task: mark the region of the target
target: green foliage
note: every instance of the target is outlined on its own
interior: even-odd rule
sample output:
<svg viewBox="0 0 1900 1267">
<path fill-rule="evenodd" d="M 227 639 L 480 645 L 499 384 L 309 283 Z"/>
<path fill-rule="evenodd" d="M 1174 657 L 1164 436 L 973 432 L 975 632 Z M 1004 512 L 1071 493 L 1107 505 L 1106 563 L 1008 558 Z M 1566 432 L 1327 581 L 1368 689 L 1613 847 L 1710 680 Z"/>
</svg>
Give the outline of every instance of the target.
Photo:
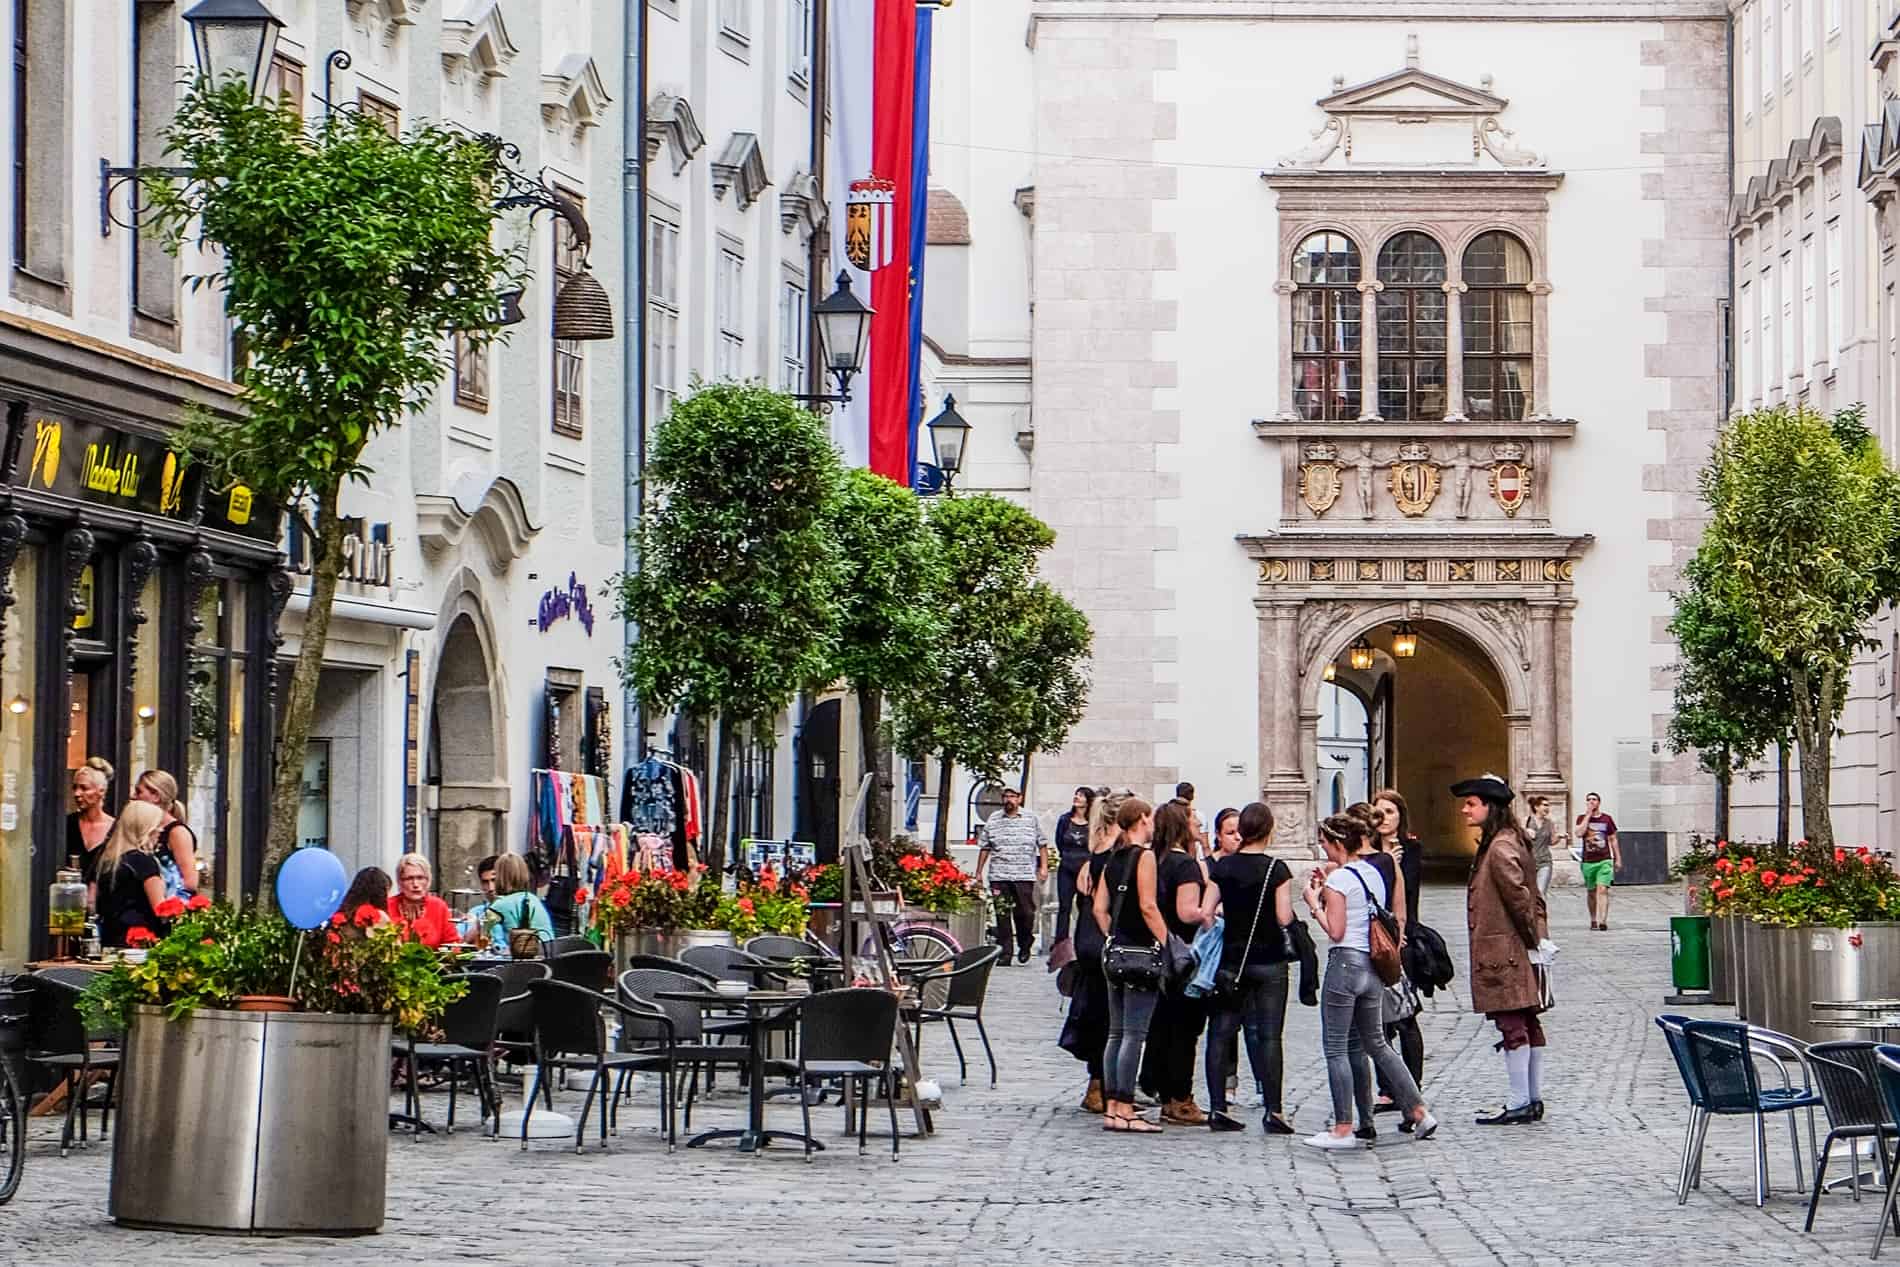
<svg viewBox="0 0 1900 1267">
<path fill-rule="evenodd" d="M 1675 595 L 1676 611 L 1669 627 L 1681 653 L 1668 739 L 1674 752 L 1697 750 L 1702 767 L 1718 779 L 1729 780 L 1736 767 L 1752 764 L 1791 727 L 1793 707 L 1787 671 L 1759 650 L 1757 625 L 1749 611 L 1728 599 L 1720 585 L 1712 550 L 1705 544 L 1685 567 L 1686 590 Z"/>
<path fill-rule="evenodd" d="M 171 156 L 195 172 L 186 182 L 151 176 L 142 181 L 148 222 L 174 252 L 195 235 L 221 254 L 219 271 L 188 277 L 190 287 L 219 289 L 250 357 L 236 372 L 246 409 L 240 418 L 193 415 L 184 438 L 223 480 L 240 482 L 276 502 L 366 476 L 362 450 L 374 433 L 423 408 L 450 365 L 446 335 L 457 329 L 476 344 L 496 338 L 497 295 L 524 276 L 523 254 L 499 251 L 491 242 L 498 214 L 491 205 L 500 161 L 496 150 L 466 135 L 422 124 L 395 138 L 375 118 L 355 111 L 331 111 L 308 129 L 291 112 L 253 103 L 241 81 L 214 86 L 202 78 L 189 90 L 167 134 Z"/>
<path fill-rule="evenodd" d="M 676 405 L 655 434 L 647 466 L 651 508 L 636 531 L 641 564 L 637 572 L 618 578 L 619 614 L 638 623 L 640 638 L 622 672 L 650 711 L 679 707 L 698 715 L 717 715 L 766 726 L 802 687 L 826 682 L 834 660 L 840 615 L 838 551 L 828 531 L 828 511 L 840 477 L 839 461 L 821 420 L 786 397 L 756 384 L 706 385 Z"/>
<path fill-rule="evenodd" d="M 932 598 L 941 588 L 943 567 L 937 540 L 926 523 L 919 500 L 912 492 L 864 468 L 846 469 L 830 507 L 829 530 L 838 548 L 840 620 L 831 674 L 861 689 L 898 690 L 929 680 L 934 667 L 934 653 L 943 632 L 943 620 Z"/>
<path fill-rule="evenodd" d="M 1090 632 L 1083 614 L 1034 576 L 1037 556 L 1055 541 L 1053 531 L 1027 511 L 1001 497 L 978 495 L 943 499 L 932 510 L 928 523 L 939 539 L 944 561 L 943 586 L 938 599 L 946 630 L 938 652 L 939 678 L 927 685 L 896 692 L 899 745 L 907 751 L 937 753 L 987 779 L 999 779 L 1007 766 L 1027 752 L 1058 749 L 1086 705 Z"/>
</svg>

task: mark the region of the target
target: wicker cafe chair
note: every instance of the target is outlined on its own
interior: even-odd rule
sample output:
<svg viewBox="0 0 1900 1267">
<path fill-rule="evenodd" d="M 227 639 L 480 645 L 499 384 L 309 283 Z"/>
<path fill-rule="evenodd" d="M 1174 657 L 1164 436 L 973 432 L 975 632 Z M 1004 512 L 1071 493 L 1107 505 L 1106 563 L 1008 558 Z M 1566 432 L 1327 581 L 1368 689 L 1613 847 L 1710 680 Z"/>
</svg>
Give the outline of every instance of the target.
<svg viewBox="0 0 1900 1267">
<path fill-rule="evenodd" d="M 690 947 L 681 952 L 681 960 L 690 966 L 712 974 L 718 979 L 751 984 L 757 980 L 758 974 L 755 970 L 769 967 L 764 959 L 733 947 L 710 945 Z"/>
<path fill-rule="evenodd" d="M 505 960 L 484 963 L 479 971 L 498 977 L 504 984 L 498 1008 L 494 1048 L 501 1058 L 516 1067 L 533 1064 L 533 1026 L 531 997 L 528 992 L 529 983 L 549 978 L 550 970 L 547 960 Z M 551 1091 L 546 1105 L 552 1109 Z"/>
<path fill-rule="evenodd" d="M 717 1066 L 748 1068 L 752 1057 L 748 1043 L 709 1044 L 700 1005 L 692 1001 L 657 998 L 659 991 L 706 991 L 709 987 L 695 976 L 663 969 L 630 969 L 619 976 L 617 985 L 621 1001 L 642 1010 L 642 1016 L 631 1018 L 623 1025 L 622 1042 L 638 1050 L 662 1044 L 671 1056 L 673 1076 L 690 1071 L 684 1104 L 684 1124 L 690 1131 L 692 1108 L 697 1096 L 701 1068 L 710 1072 Z M 664 1029 L 648 1016 L 661 1015 L 668 1019 Z"/>
<path fill-rule="evenodd" d="M 791 1007 L 798 1022 L 798 1051 L 796 1061 L 773 1062 L 775 1066 L 795 1073 L 799 1087 L 804 1089 L 817 1079 L 846 1079 L 847 1129 L 850 1110 L 849 1082 L 856 1082 L 859 1155 L 865 1154 L 870 1080 L 879 1080 L 890 1121 L 893 1162 L 898 1159 L 900 1135 L 895 1109 L 896 1079 L 890 1056 L 899 1009 L 897 996 L 884 989 L 845 988 L 811 994 Z M 806 1140 L 804 1155 L 808 1163 L 812 1160 L 810 1096 L 799 1096 Z"/>
<path fill-rule="evenodd" d="M 499 1133 L 500 1098 L 493 1085 L 493 1057 L 504 984 L 500 977 L 486 973 L 468 973 L 448 976 L 446 980 L 465 984 L 465 994 L 447 1007 L 442 1020 L 443 1038 L 442 1042 L 417 1042 L 414 1033 L 404 1035 L 397 1049 L 407 1060 L 408 1088 L 407 1116 L 420 1118 L 420 1103 L 416 1094 L 417 1066 L 445 1066 L 449 1076 L 448 1133 L 453 1134 L 458 1096 L 458 1071 L 465 1066 L 470 1070 L 480 1100 L 482 1121 L 493 1120 L 493 1132 Z"/>
<path fill-rule="evenodd" d="M 611 993 L 613 986 L 613 961 L 610 953 L 590 947 L 551 957 L 547 961 L 551 974 L 551 979 L 577 985 L 602 993 Z"/>
<path fill-rule="evenodd" d="M 33 999 L 26 1035 L 26 1061 L 57 1073 L 68 1097 L 60 1143 L 61 1157 L 66 1156 L 72 1143 L 74 1119 L 77 1113 L 81 1148 L 88 1144 L 86 1099 L 94 1071 L 102 1072 L 107 1085 L 100 1123 L 101 1138 L 106 1138 L 121 1052 L 115 1049 L 94 1050 L 91 1042 L 102 1035 L 90 1033 L 77 1006 L 82 988 L 60 977 L 41 973 L 18 979 L 15 984 L 31 984 Z"/>
<path fill-rule="evenodd" d="M 547 942 L 543 949 L 543 957 L 551 960 L 567 954 L 582 951 L 590 951 L 599 949 L 590 939 L 582 935 L 562 935 L 554 938 Z"/>
<path fill-rule="evenodd" d="M 972 1021 L 975 1025 L 990 1067 L 992 1087 L 997 1084 L 997 1067 L 984 1024 L 982 1013 L 991 973 L 1004 951 L 998 946 L 978 946 L 960 952 L 948 967 L 920 974 L 914 979 L 922 997 L 928 999 L 930 988 L 940 982 L 947 987 L 941 1005 L 920 1004 L 913 1013 L 915 1031 L 919 1040 L 923 1024 L 940 1021 L 944 1023 L 958 1057 L 961 1081 L 967 1082 L 967 1064 L 955 1026 L 957 1020 Z"/>
<path fill-rule="evenodd" d="M 1771 1113 L 1787 1113 L 1797 1175 L 1802 1173 L 1798 1134 L 1792 1113 L 1822 1104 L 1808 1083 L 1802 1045 L 1792 1038 L 1736 1022 L 1693 1020 L 1681 1026 L 1690 1064 L 1705 1098 L 1704 1115 L 1696 1133 L 1692 1170 L 1699 1171 L 1709 1123 L 1714 1116 L 1748 1116 L 1753 1119 L 1756 1205 L 1763 1206 L 1770 1191 L 1765 1118 Z M 1774 1063 L 1782 1073 L 1782 1088 L 1764 1087 L 1756 1063 L 1758 1058 Z M 1785 1057 L 1792 1057 L 1804 1072 L 1799 1087 L 1789 1077 Z"/>
<path fill-rule="evenodd" d="M 671 1082 L 672 1058 L 669 1051 L 616 1051 L 609 1048 L 602 1008 L 618 1011 L 623 1025 L 636 1018 L 649 1023 L 665 1024 L 663 1019 L 644 1017 L 641 1009 L 567 982 L 546 980 L 529 983 L 528 990 L 532 1000 L 536 1070 L 534 1090 L 525 1098 L 520 1140 L 522 1150 L 527 1150 L 529 1124 L 537 1093 L 545 1093 L 550 1069 L 591 1069 L 593 1073 L 576 1127 L 575 1152 L 582 1151 L 589 1113 L 599 1101 L 599 1141 L 605 1151 L 612 1112 L 610 1075 L 624 1075 L 634 1070 L 657 1070 L 663 1073 L 660 1101 L 662 1134 L 671 1153 L 676 1141 L 672 1103 L 666 1086 Z"/>
</svg>

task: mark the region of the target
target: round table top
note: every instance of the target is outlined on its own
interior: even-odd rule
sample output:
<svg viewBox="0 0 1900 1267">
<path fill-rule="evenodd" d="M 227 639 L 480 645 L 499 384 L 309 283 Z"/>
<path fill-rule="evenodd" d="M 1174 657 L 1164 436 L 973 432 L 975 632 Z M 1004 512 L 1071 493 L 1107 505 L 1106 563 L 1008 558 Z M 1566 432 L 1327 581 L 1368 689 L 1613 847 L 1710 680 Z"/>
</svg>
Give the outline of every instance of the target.
<svg viewBox="0 0 1900 1267">
<path fill-rule="evenodd" d="M 1879 1013 L 1900 1012 L 1900 999 L 1888 998 L 1884 999 L 1826 1000 L 1815 1000 L 1811 1002 L 1811 1011 L 1816 1012 L 1832 1011 L 1864 1013 L 1868 1012 Z"/>
<path fill-rule="evenodd" d="M 784 991 L 773 991 L 752 989 L 742 993 L 729 993 L 708 989 L 691 990 L 679 989 L 675 990 L 659 990 L 652 992 L 655 998 L 696 1003 L 723 1004 L 743 1003 L 748 1004 L 769 1004 L 790 1002 L 807 996 Z"/>
</svg>

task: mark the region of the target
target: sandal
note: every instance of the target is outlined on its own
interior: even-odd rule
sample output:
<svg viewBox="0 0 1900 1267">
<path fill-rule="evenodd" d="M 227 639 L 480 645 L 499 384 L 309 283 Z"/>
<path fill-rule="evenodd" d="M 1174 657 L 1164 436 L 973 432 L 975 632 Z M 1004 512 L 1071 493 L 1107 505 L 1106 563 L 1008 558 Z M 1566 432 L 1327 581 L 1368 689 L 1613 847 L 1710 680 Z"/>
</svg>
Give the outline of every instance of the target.
<svg viewBox="0 0 1900 1267">
<path fill-rule="evenodd" d="M 1139 1116 L 1121 1119 L 1124 1123 L 1119 1129 L 1132 1133 L 1147 1134 L 1158 1134 L 1163 1133 L 1163 1127 Z"/>
<path fill-rule="evenodd" d="M 1130 1129 L 1127 1124 L 1130 1119 L 1124 1118 L 1117 1115 L 1104 1115 L 1102 1129 L 1106 1131 L 1126 1131 Z"/>
</svg>

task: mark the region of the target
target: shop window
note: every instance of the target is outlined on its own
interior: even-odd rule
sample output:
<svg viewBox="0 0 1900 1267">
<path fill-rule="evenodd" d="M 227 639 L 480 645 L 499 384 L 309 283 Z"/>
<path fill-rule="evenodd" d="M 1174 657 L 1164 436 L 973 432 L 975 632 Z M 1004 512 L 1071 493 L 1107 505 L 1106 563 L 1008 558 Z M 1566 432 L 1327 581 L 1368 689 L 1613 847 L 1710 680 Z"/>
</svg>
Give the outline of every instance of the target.
<svg viewBox="0 0 1900 1267">
<path fill-rule="evenodd" d="M 297 838 L 299 847 L 328 848 L 330 841 L 330 786 L 331 740 L 312 738 L 307 742 L 301 779 Z"/>
<path fill-rule="evenodd" d="M 10 582 L 16 600 L 0 630 L 0 971 L 17 971 L 30 956 L 34 884 L 32 828 L 36 788 L 35 735 L 38 724 L 36 676 L 39 666 L 39 551 L 28 544 L 16 558 Z"/>
<path fill-rule="evenodd" d="M 251 667 L 247 646 L 248 612 L 245 589 L 235 578 L 217 577 L 199 592 L 191 618 L 199 626 L 187 666 L 187 699 L 190 711 L 185 779 L 185 797 L 191 825 L 199 837 L 199 868 L 218 896 L 236 898 L 242 891 L 245 707 Z"/>
</svg>

